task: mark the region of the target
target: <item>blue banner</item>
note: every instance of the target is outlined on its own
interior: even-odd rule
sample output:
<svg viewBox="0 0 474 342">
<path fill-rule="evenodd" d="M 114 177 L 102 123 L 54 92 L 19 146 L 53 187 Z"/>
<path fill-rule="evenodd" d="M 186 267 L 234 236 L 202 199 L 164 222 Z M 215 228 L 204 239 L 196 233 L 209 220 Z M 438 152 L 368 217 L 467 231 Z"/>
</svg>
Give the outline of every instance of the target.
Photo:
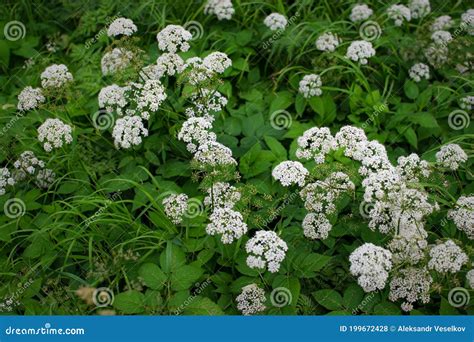
<svg viewBox="0 0 474 342">
<path fill-rule="evenodd" d="M 167 316 L 0 316 L 0 342 L 17 341 L 115 341 L 150 341 L 159 342 L 204 341 L 235 342 L 266 341 L 276 342 L 283 341 L 362 341 L 367 342 L 374 341 L 404 341 L 425 341 L 474 342 L 474 316 L 311 316 L 295 317 L 273 316 L 240 317 L 236 316 L 218 317 L 192 316 L 175 317 Z"/>
</svg>

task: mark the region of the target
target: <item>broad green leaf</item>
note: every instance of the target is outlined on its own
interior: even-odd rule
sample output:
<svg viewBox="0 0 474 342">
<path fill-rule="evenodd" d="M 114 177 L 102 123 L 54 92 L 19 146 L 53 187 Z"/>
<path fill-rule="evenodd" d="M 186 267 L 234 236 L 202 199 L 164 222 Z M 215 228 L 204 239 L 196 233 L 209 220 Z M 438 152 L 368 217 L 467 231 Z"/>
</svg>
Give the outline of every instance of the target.
<svg viewBox="0 0 474 342">
<path fill-rule="evenodd" d="M 139 272 L 140 277 L 143 278 L 145 285 L 152 289 L 157 290 L 162 289 L 166 281 L 167 277 L 160 268 L 156 264 L 150 263 L 145 263 L 140 267 Z"/>
<path fill-rule="evenodd" d="M 144 294 L 139 292 L 135 290 L 131 290 L 126 292 L 120 293 L 115 296 L 113 303 L 113 307 L 125 314 L 139 314 L 144 312 L 145 306 L 145 298 Z"/>
<path fill-rule="evenodd" d="M 318 303 L 326 308 L 326 309 L 334 311 L 335 310 L 341 310 L 343 307 L 342 302 L 342 298 L 340 294 L 334 290 L 330 289 L 322 289 L 324 290 L 319 290 L 312 293 L 313 296 Z"/>
</svg>

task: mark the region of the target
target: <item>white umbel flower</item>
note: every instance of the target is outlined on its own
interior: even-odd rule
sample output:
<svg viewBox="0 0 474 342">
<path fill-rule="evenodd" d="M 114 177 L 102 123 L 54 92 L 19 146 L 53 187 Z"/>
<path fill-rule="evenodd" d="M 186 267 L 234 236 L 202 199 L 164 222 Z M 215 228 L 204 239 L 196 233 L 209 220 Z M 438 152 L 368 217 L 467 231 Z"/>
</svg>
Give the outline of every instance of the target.
<svg viewBox="0 0 474 342">
<path fill-rule="evenodd" d="M 371 292 L 377 290 L 381 290 L 385 287 L 392 265 L 391 260 L 392 256 L 390 251 L 370 243 L 366 243 L 353 251 L 349 257 L 351 274 L 358 277 L 358 284 L 362 287 L 365 292 Z"/>
<path fill-rule="evenodd" d="M 39 88 L 32 88 L 31 86 L 27 86 L 22 90 L 18 96 L 18 100 L 17 109 L 22 112 L 38 108 L 39 105 L 45 102 L 45 98 L 41 89 Z"/>
<path fill-rule="evenodd" d="M 133 52 L 122 48 L 115 48 L 111 51 L 105 53 L 101 60 L 101 68 L 103 76 L 112 75 L 127 68 L 131 63 L 134 57 Z"/>
<path fill-rule="evenodd" d="M 429 0 L 410 0 L 409 5 L 408 3 L 409 10 L 410 8 L 412 18 L 417 19 L 423 18 L 431 12 L 431 9 Z"/>
<path fill-rule="evenodd" d="M 409 22 L 411 19 L 411 13 L 409 8 L 403 5 L 391 5 L 387 10 L 387 15 L 390 19 L 394 21 L 395 26 L 401 26 L 405 20 L 406 21 Z"/>
<path fill-rule="evenodd" d="M 251 284 L 243 287 L 241 293 L 236 297 L 237 305 L 237 309 L 242 312 L 242 314 L 246 316 L 255 314 L 265 310 L 266 308 L 264 304 L 266 299 L 265 296 L 265 291 L 257 286 L 256 284 Z"/>
<path fill-rule="evenodd" d="M 344 151 L 345 156 L 352 158 L 354 154 L 359 148 L 360 144 L 367 141 L 367 138 L 363 129 L 358 128 L 353 126 L 343 126 L 335 136 L 336 143 L 338 148 L 342 147 L 346 150 Z"/>
<path fill-rule="evenodd" d="M 373 14 L 373 10 L 370 8 L 365 4 L 360 4 L 362 5 L 356 5 L 352 8 L 350 16 L 350 20 L 353 22 L 358 22 L 363 21 L 367 19 Z"/>
<path fill-rule="evenodd" d="M 284 30 L 286 27 L 288 22 L 286 17 L 285 16 L 278 13 L 271 13 L 271 14 L 267 16 L 264 20 L 264 24 L 271 30 L 273 31 L 280 30 Z"/>
<path fill-rule="evenodd" d="M 305 236 L 311 239 L 326 239 L 329 235 L 330 230 L 332 229 L 332 225 L 324 214 L 320 213 L 308 213 L 305 217 L 302 223 L 303 231 Z"/>
<path fill-rule="evenodd" d="M 390 289 L 389 298 L 392 302 L 401 299 L 405 300 L 400 307 L 405 311 L 411 311 L 415 302 L 419 301 L 424 304 L 428 303 L 430 299 L 429 292 L 433 280 L 426 268 L 421 268 L 409 267 L 401 270 L 393 277 L 390 283 Z"/>
<path fill-rule="evenodd" d="M 129 88 L 127 87 L 121 87 L 115 84 L 112 84 L 101 89 L 98 96 L 98 103 L 100 108 L 105 108 L 108 113 L 112 113 L 112 112 L 116 111 L 119 116 L 123 116 L 123 109 L 128 103 L 126 96 L 126 93 Z"/>
<path fill-rule="evenodd" d="M 45 163 L 37 158 L 32 151 L 24 151 L 17 160 L 13 164 L 15 168 L 14 177 L 16 181 L 20 181 L 25 179 L 29 175 L 33 175 L 41 169 L 45 167 Z"/>
<path fill-rule="evenodd" d="M 431 36 L 431 38 L 435 44 L 444 45 L 445 45 L 452 41 L 453 39 L 451 34 L 447 31 L 439 30 L 440 31 L 435 31 Z"/>
<path fill-rule="evenodd" d="M 461 26 L 467 28 L 467 32 L 471 35 L 474 35 L 474 9 L 470 8 L 472 9 L 469 9 L 461 15 Z"/>
<path fill-rule="evenodd" d="M 45 69 L 41 74 L 41 84 L 43 88 L 48 89 L 58 89 L 65 86 L 65 85 L 73 80 L 73 76 L 72 75 L 64 64 L 53 64 Z"/>
<path fill-rule="evenodd" d="M 317 128 L 319 127 L 314 127 L 305 131 L 302 136 L 297 139 L 298 147 L 296 151 L 296 158 L 307 160 L 312 159 L 318 164 L 324 163 L 326 155 L 337 147 L 335 138 L 331 134 L 329 128 L 325 127 Z"/>
<path fill-rule="evenodd" d="M 40 188 L 46 189 L 50 187 L 53 183 L 56 177 L 56 174 L 50 169 L 42 169 L 40 170 L 39 170 L 36 177 L 35 184 Z"/>
<path fill-rule="evenodd" d="M 224 53 L 216 51 L 217 52 L 213 52 L 204 58 L 202 62 L 202 65 L 208 69 L 219 74 L 223 73 L 224 71 L 232 65 L 232 60 Z"/>
<path fill-rule="evenodd" d="M 416 82 L 419 82 L 423 79 L 429 80 L 430 74 L 429 66 L 423 63 L 415 63 L 409 70 L 409 75 L 412 80 Z"/>
<path fill-rule="evenodd" d="M 246 260 L 247 264 L 250 268 L 264 269 L 267 268 L 271 273 L 275 273 L 279 271 L 281 263 L 285 258 L 288 247 L 286 243 L 273 231 L 265 231 L 261 230 L 256 232 L 255 236 L 250 239 L 246 244 L 246 251 L 249 255 Z"/>
<path fill-rule="evenodd" d="M 444 15 L 435 19 L 430 28 L 432 32 L 436 31 L 447 30 L 451 28 L 453 26 L 454 22 L 450 16 L 448 15 Z"/>
<path fill-rule="evenodd" d="M 5 188 L 9 185 L 11 186 L 15 184 L 15 181 L 13 177 L 11 177 L 10 171 L 6 168 L 0 168 L 0 195 L 4 195 L 6 191 Z"/>
<path fill-rule="evenodd" d="M 157 71 L 160 77 L 164 75 L 173 76 L 179 74 L 183 71 L 185 66 L 184 61 L 180 56 L 174 53 L 164 53 L 158 57 L 157 62 L 156 60 Z"/>
<path fill-rule="evenodd" d="M 55 148 L 61 148 L 65 144 L 70 144 L 72 141 L 72 128 L 68 125 L 58 119 L 47 119 L 38 129 L 38 140 L 43 143 L 43 147 L 45 151 L 50 152 Z"/>
<path fill-rule="evenodd" d="M 460 107 L 463 109 L 470 110 L 474 108 L 474 96 L 468 96 L 461 98 L 460 103 Z"/>
<path fill-rule="evenodd" d="M 137 27 L 136 26 L 131 19 L 121 17 L 114 20 L 109 26 L 107 30 L 107 34 L 109 37 L 113 37 L 121 35 L 127 36 L 131 36 L 132 35 L 137 31 Z"/>
<path fill-rule="evenodd" d="M 208 166 L 213 167 L 229 165 L 235 165 L 237 164 L 236 160 L 232 156 L 232 151 L 227 147 L 220 143 L 216 141 L 207 141 L 207 142 L 199 146 L 196 152 L 194 157 L 194 161 L 204 166 Z"/>
<path fill-rule="evenodd" d="M 133 83 L 132 88 L 133 97 L 136 107 L 133 113 L 140 115 L 143 119 L 148 120 L 151 112 L 157 112 L 161 105 L 166 99 L 167 95 L 164 87 L 159 80 L 149 79 L 143 84 Z"/>
<path fill-rule="evenodd" d="M 457 144 L 449 144 L 441 147 L 440 151 L 436 152 L 436 159 L 439 164 L 443 167 L 448 168 L 454 171 L 458 169 L 461 164 L 467 161 L 468 157 L 464 150 Z"/>
<path fill-rule="evenodd" d="M 330 52 L 334 52 L 337 47 L 339 46 L 340 42 L 340 40 L 337 35 L 330 32 L 326 32 L 328 33 L 324 33 L 317 38 L 316 43 L 316 48 L 321 51 Z"/>
<path fill-rule="evenodd" d="M 297 184 L 302 187 L 305 183 L 305 178 L 309 175 L 309 171 L 299 162 L 295 161 L 283 161 L 274 168 L 272 172 L 272 177 L 286 187 L 292 185 Z"/>
<path fill-rule="evenodd" d="M 299 83 L 299 93 L 301 93 L 305 98 L 309 98 L 315 96 L 320 96 L 322 93 L 321 87 L 322 85 L 321 77 L 319 75 L 313 74 L 308 74 L 310 75 L 305 75 L 301 81 Z"/>
<path fill-rule="evenodd" d="M 447 216 L 454 221 L 458 229 L 465 232 L 469 239 L 474 239 L 474 196 L 461 196 L 457 201 L 454 209 L 450 210 L 449 211 Z"/>
<path fill-rule="evenodd" d="M 206 14 L 212 14 L 217 16 L 218 20 L 230 20 L 235 12 L 231 0 L 208 0 L 205 5 L 204 12 Z"/>
<path fill-rule="evenodd" d="M 398 159 L 397 172 L 404 181 L 413 182 L 418 182 L 422 178 L 427 178 L 430 174 L 430 170 L 428 162 L 420 159 L 420 157 L 415 153 L 413 153 L 408 156 L 400 156 Z"/>
<path fill-rule="evenodd" d="M 140 145 L 142 141 L 142 136 L 144 137 L 148 136 L 148 130 L 144 127 L 142 119 L 140 116 L 125 116 L 125 117 L 118 119 L 115 124 L 113 129 L 112 136 L 114 139 L 114 144 L 117 149 L 122 148 L 126 149 L 130 148 L 135 145 Z"/>
<path fill-rule="evenodd" d="M 474 289 L 474 269 L 471 269 L 471 270 L 467 272 L 466 277 L 467 280 L 471 289 Z"/>
<path fill-rule="evenodd" d="M 243 218 L 240 213 L 229 208 L 224 207 L 222 208 L 215 208 L 209 218 L 211 222 L 206 226 L 206 230 L 207 234 L 212 235 L 221 235 L 221 242 L 225 244 L 230 244 L 236 240 L 240 239 L 247 231 L 247 224 L 243 222 Z"/>
<path fill-rule="evenodd" d="M 423 52 L 430 65 L 431 65 L 436 68 L 440 67 L 448 61 L 449 48 L 445 45 L 447 44 L 439 44 L 431 43 Z"/>
<path fill-rule="evenodd" d="M 241 195 L 238 189 L 228 183 L 222 182 L 215 182 L 211 187 L 207 189 L 207 195 L 204 200 L 204 204 L 209 206 L 221 208 L 230 208 L 234 207 L 236 203 L 241 199 Z"/>
<path fill-rule="evenodd" d="M 455 244 L 452 240 L 447 240 L 447 241 L 436 246 L 431 249 L 429 253 L 431 259 L 429 260 L 428 265 L 429 268 L 441 273 L 455 273 L 460 271 L 463 265 L 465 265 L 468 261 L 467 255 L 463 252 L 461 248 Z"/>
<path fill-rule="evenodd" d="M 162 51 L 173 53 L 180 51 L 184 52 L 189 50 L 190 46 L 188 42 L 192 39 L 192 34 L 181 26 L 177 25 L 168 25 L 162 30 L 157 34 L 158 47 Z"/>
<path fill-rule="evenodd" d="M 185 194 L 171 194 L 165 198 L 162 202 L 164 209 L 165 214 L 167 215 L 174 224 L 179 224 L 182 222 L 184 214 L 188 211 L 188 196 Z"/>
<path fill-rule="evenodd" d="M 200 117 L 191 117 L 184 122 L 182 127 L 178 134 L 178 139 L 186 143 L 187 150 L 192 153 L 195 153 L 199 146 L 203 145 L 210 141 L 216 141 L 216 137 L 215 133 L 209 131 L 212 127 L 212 123 L 204 118 Z"/>
<path fill-rule="evenodd" d="M 372 45 L 372 43 L 364 40 L 360 40 L 356 41 L 352 41 L 346 53 L 346 57 L 353 61 L 358 62 L 363 65 L 368 64 L 368 58 L 375 56 L 376 52 Z"/>
</svg>

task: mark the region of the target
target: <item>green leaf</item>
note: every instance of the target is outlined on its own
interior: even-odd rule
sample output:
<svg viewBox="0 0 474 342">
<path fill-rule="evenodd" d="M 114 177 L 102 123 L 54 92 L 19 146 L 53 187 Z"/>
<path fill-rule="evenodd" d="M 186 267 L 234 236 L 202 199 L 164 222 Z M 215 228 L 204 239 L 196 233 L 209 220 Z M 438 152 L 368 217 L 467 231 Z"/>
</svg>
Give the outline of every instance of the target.
<svg viewBox="0 0 474 342">
<path fill-rule="evenodd" d="M 375 306 L 374 309 L 374 314 L 377 315 L 399 315 L 401 314 L 401 310 L 398 305 L 395 304 L 391 302 L 385 301 L 383 301 Z"/>
<path fill-rule="evenodd" d="M 187 289 L 192 287 L 193 283 L 197 281 L 203 274 L 203 270 L 199 267 L 195 266 L 186 265 L 180 267 L 171 273 L 171 285 L 172 289 L 178 291 Z"/>
<path fill-rule="evenodd" d="M 346 308 L 353 310 L 357 308 L 358 306 L 362 301 L 364 297 L 364 292 L 360 287 L 359 285 L 355 284 L 350 284 L 344 292 L 343 297 L 343 303 Z"/>
<path fill-rule="evenodd" d="M 410 121 L 419 125 L 426 128 L 440 128 L 436 119 L 431 113 L 425 112 L 419 112 L 421 113 L 416 113 L 408 117 Z"/>
<path fill-rule="evenodd" d="M 220 307 L 210 299 L 206 297 L 196 296 L 198 297 L 191 297 L 190 303 L 187 305 L 185 305 L 183 313 L 187 315 L 205 315 L 207 316 L 224 315 L 224 313 Z"/>
<path fill-rule="evenodd" d="M 176 270 L 180 267 L 184 265 L 186 262 L 185 254 L 181 248 L 175 245 L 171 242 L 168 242 L 165 250 L 161 253 L 160 257 L 160 261 L 161 269 L 166 273 L 170 273 Z"/>
<path fill-rule="evenodd" d="M 415 99 L 417 98 L 419 94 L 419 90 L 417 85 L 412 81 L 411 80 L 407 80 L 404 84 L 404 91 L 407 97 L 411 99 Z"/>
<path fill-rule="evenodd" d="M 282 91 L 275 94 L 273 101 L 272 101 L 270 106 L 269 113 L 270 115 L 276 111 L 279 110 L 283 110 L 289 107 L 294 101 L 292 93 L 288 91 Z"/>
<path fill-rule="evenodd" d="M 409 127 L 409 128 L 405 130 L 404 135 L 407 140 L 413 147 L 417 148 L 417 137 L 415 131 L 412 129 L 414 128 Z"/>
<path fill-rule="evenodd" d="M 139 272 L 140 277 L 142 277 L 145 285 L 154 290 L 159 290 L 163 288 L 167 278 L 161 269 L 156 264 L 150 263 L 145 263 L 140 267 Z"/>
<path fill-rule="evenodd" d="M 298 278 L 294 277 L 290 277 L 283 275 L 277 275 L 272 283 L 273 291 L 273 300 L 278 304 L 286 304 L 283 306 L 296 306 L 300 294 L 301 286 Z M 291 295 L 288 295 L 288 290 Z"/>
<path fill-rule="evenodd" d="M 264 139 L 267 145 L 274 154 L 277 160 L 286 160 L 287 158 L 287 153 L 285 148 L 279 141 L 274 138 L 270 136 L 265 136 Z"/>
<path fill-rule="evenodd" d="M 114 298 L 113 306 L 118 310 L 126 314 L 139 314 L 144 312 L 145 298 L 144 294 L 134 290 L 131 290 L 126 292 L 120 293 Z"/>
<path fill-rule="evenodd" d="M 324 289 L 322 290 L 316 291 L 312 293 L 312 294 L 316 301 L 327 309 L 330 310 L 339 310 L 343 308 L 342 303 L 342 298 L 340 294 L 334 290 L 330 289 Z"/>
</svg>

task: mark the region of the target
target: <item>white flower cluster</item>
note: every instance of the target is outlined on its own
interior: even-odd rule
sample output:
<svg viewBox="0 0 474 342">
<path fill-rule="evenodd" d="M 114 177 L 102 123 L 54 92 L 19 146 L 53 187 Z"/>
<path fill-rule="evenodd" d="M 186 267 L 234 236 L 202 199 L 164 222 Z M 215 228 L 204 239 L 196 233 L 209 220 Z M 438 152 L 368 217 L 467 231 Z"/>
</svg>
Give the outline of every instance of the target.
<svg viewBox="0 0 474 342">
<path fill-rule="evenodd" d="M 352 8 L 350 16 L 350 20 L 353 22 L 358 22 L 363 21 L 367 19 L 373 14 L 373 10 L 370 8 L 365 4 L 360 4 L 362 5 L 356 5 Z"/>
<path fill-rule="evenodd" d="M 178 133 L 178 139 L 186 143 L 187 150 L 192 153 L 196 153 L 198 146 L 205 144 L 210 141 L 216 141 L 216 137 L 215 133 L 209 131 L 212 127 L 212 123 L 205 118 L 201 117 L 191 117 L 184 122 L 181 129 Z"/>
<path fill-rule="evenodd" d="M 22 90 L 18 96 L 18 100 L 17 109 L 20 111 L 26 111 L 31 110 L 37 108 L 41 104 L 45 102 L 45 98 L 41 89 L 39 88 L 32 88 L 31 86 L 27 86 Z"/>
<path fill-rule="evenodd" d="M 271 14 L 267 16 L 264 20 L 264 24 L 271 30 L 273 31 L 280 30 L 284 30 L 286 27 L 288 22 L 286 17 L 285 16 L 278 13 L 271 13 Z"/>
<path fill-rule="evenodd" d="M 121 35 L 128 36 L 130 36 L 137 32 L 137 28 L 136 26 L 131 19 L 121 17 L 114 20 L 109 26 L 107 30 L 107 34 L 109 37 L 113 37 Z"/>
<path fill-rule="evenodd" d="M 366 243 L 353 251 L 349 257 L 351 274 L 358 277 L 358 284 L 362 287 L 365 292 L 371 292 L 377 290 L 381 290 L 385 287 L 392 265 L 391 259 L 392 257 L 391 252 L 383 248 L 370 243 Z"/>
<path fill-rule="evenodd" d="M 433 43 L 428 46 L 423 52 L 425 56 L 428 61 L 433 67 L 438 68 L 448 61 L 448 56 L 449 50 L 446 44 L 437 44 Z"/>
<path fill-rule="evenodd" d="M 193 104 L 194 108 L 190 107 L 186 114 L 191 117 L 196 116 L 201 116 L 212 122 L 214 119 L 213 112 L 219 112 L 226 106 L 228 102 L 227 98 L 220 93 L 216 90 L 214 91 L 204 88 L 199 90 L 192 95 L 190 99 Z"/>
<path fill-rule="evenodd" d="M 474 9 L 468 9 L 466 12 L 461 15 L 461 25 L 463 26 L 467 26 L 467 30 L 470 35 L 474 35 Z"/>
<path fill-rule="evenodd" d="M 398 164 L 396 168 L 397 172 L 404 181 L 411 182 L 418 182 L 421 178 L 425 178 L 429 177 L 430 173 L 429 165 L 427 161 L 421 160 L 419 156 L 415 153 L 413 153 L 408 156 L 400 156 L 398 159 Z"/>
<path fill-rule="evenodd" d="M 348 157 L 352 158 L 357 151 L 359 150 L 360 144 L 367 141 L 367 138 L 364 131 L 362 129 L 352 126 L 344 126 L 335 134 L 335 139 L 338 147 L 344 148 L 344 155 Z"/>
<path fill-rule="evenodd" d="M 431 9 L 429 0 L 410 0 L 409 5 L 408 3 L 409 10 L 410 8 L 412 18 L 417 19 L 423 18 L 431 12 Z"/>
<path fill-rule="evenodd" d="M 274 168 L 272 172 L 272 177 L 286 187 L 296 184 L 300 186 L 304 186 L 305 182 L 305 178 L 308 176 L 309 172 L 300 162 L 294 161 L 283 161 Z"/>
<path fill-rule="evenodd" d="M 229 244 L 236 240 L 240 239 L 247 231 L 247 225 L 243 221 L 242 215 L 238 212 L 231 209 L 227 207 L 215 207 L 210 217 L 210 223 L 206 226 L 206 230 L 207 234 L 212 235 L 221 235 L 221 241 L 225 244 Z"/>
<path fill-rule="evenodd" d="M 452 219 L 456 225 L 458 229 L 465 232 L 469 239 L 474 239 L 474 196 L 461 196 L 457 201 L 454 209 L 448 211 L 448 218 Z"/>
<path fill-rule="evenodd" d="M 142 140 L 142 136 L 148 136 L 148 130 L 144 126 L 141 116 L 125 116 L 125 117 L 118 119 L 115 124 L 113 129 L 112 136 L 114 139 L 114 144 L 117 149 L 122 148 L 127 149 L 132 147 L 132 146 L 141 144 Z"/>
<path fill-rule="evenodd" d="M 216 73 L 221 74 L 228 68 L 232 65 L 232 61 L 228 56 L 228 55 L 222 52 L 216 51 L 210 54 L 203 59 L 202 64 L 203 66 L 212 71 Z"/>
<path fill-rule="evenodd" d="M 474 96 L 467 96 L 462 98 L 461 98 L 460 102 L 460 106 L 463 110 L 464 109 L 470 110 L 474 108 Z"/>
<path fill-rule="evenodd" d="M 112 85 L 104 87 L 100 91 L 98 97 L 99 108 L 105 108 L 108 113 L 116 112 L 120 116 L 124 115 L 123 110 L 127 105 L 128 103 L 126 96 L 126 93 L 129 89 L 129 87 L 121 87 L 113 83 Z"/>
<path fill-rule="evenodd" d="M 66 66 L 62 64 L 58 65 L 59 64 L 53 64 L 45 69 L 41 74 L 41 84 L 43 88 L 48 89 L 58 89 L 65 86 L 65 85 L 73 80 L 73 77 Z"/>
<path fill-rule="evenodd" d="M 361 167 L 359 168 L 359 172 L 362 176 L 366 176 L 374 172 L 390 169 L 392 166 L 390 162 L 384 145 L 381 144 L 377 141 L 374 140 L 370 141 L 364 141 L 359 144 L 353 154 L 353 159 L 361 162 Z"/>
<path fill-rule="evenodd" d="M 181 224 L 184 214 L 188 211 L 188 196 L 185 194 L 171 194 L 162 201 L 164 208 L 165 213 L 170 219 L 174 224 Z"/>
<path fill-rule="evenodd" d="M 321 77 L 319 75 L 315 74 L 308 74 L 310 75 L 305 75 L 301 81 L 299 83 L 299 93 L 301 93 L 305 98 L 309 98 L 315 96 L 320 96 L 322 93 L 321 87 L 322 85 Z"/>
<path fill-rule="evenodd" d="M 401 26 L 405 20 L 406 21 L 409 22 L 411 19 L 411 13 L 409 8 L 403 5 L 391 5 L 387 10 L 387 14 L 390 19 L 394 21 L 396 27 L 397 26 Z"/>
<path fill-rule="evenodd" d="M 209 206 L 223 208 L 233 208 L 240 199 L 241 195 L 239 190 L 230 184 L 225 182 L 217 182 L 207 189 L 207 195 L 204 200 L 204 204 Z"/>
<path fill-rule="evenodd" d="M 257 286 L 256 284 L 251 284 L 243 287 L 241 293 L 236 297 L 237 305 L 237 309 L 242 312 L 243 315 L 252 315 L 260 312 L 265 310 L 266 308 L 264 304 L 266 299 L 265 296 L 265 291 Z"/>
<path fill-rule="evenodd" d="M 32 151 L 24 151 L 20 156 L 14 163 L 15 170 L 13 172 L 13 177 L 16 182 L 22 181 L 30 177 L 34 179 L 37 186 L 41 188 L 48 188 L 54 181 L 55 177 L 55 173 L 49 169 L 45 169 L 45 163 L 36 157 Z"/>
<path fill-rule="evenodd" d="M 415 265 L 424 259 L 425 255 L 425 251 L 428 245 L 427 241 L 422 238 L 417 238 L 415 237 L 409 238 L 400 235 L 396 235 L 387 245 L 388 249 L 392 252 L 392 262 L 396 265 L 398 265 L 406 263 L 410 265 Z"/>
<path fill-rule="evenodd" d="M 324 180 L 308 184 L 300 191 L 300 195 L 304 203 L 305 207 L 309 212 L 304 219 L 302 224 L 305 237 L 313 239 L 326 239 L 332 227 L 327 216 L 336 212 L 336 202 L 341 195 L 346 192 L 351 192 L 355 190 L 355 185 L 345 173 L 341 172 L 333 172 Z"/>
<path fill-rule="evenodd" d="M 335 138 L 331 134 L 329 128 L 325 127 L 317 128 L 319 127 L 314 127 L 305 131 L 301 137 L 299 137 L 297 141 L 298 145 L 298 149 L 296 151 L 296 158 L 307 160 L 312 159 L 318 164 L 324 163 L 326 155 L 337 147 Z"/>
<path fill-rule="evenodd" d="M 177 25 L 167 25 L 164 29 L 160 31 L 157 35 L 158 46 L 160 50 L 172 53 L 176 53 L 178 51 L 182 51 L 184 52 L 189 50 L 190 46 L 188 42 L 192 39 L 192 34 L 181 26 Z"/>
<path fill-rule="evenodd" d="M 317 38 L 316 43 L 316 48 L 321 51 L 325 51 L 334 52 L 337 47 L 339 46 L 340 42 L 340 40 L 337 35 L 330 32 L 326 32 L 328 33 L 324 33 Z"/>
<path fill-rule="evenodd" d="M 166 100 L 167 96 L 165 89 L 159 80 L 149 79 L 144 84 L 134 83 L 132 84 L 131 89 L 133 101 L 137 107 L 133 110 L 129 110 L 127 115 L 140 115 L 143 119 L 148 120 L 150 116 L 150 112 L 157 112 L 161 104 Z"/>
<path fill-rule="evenodd" d="M 409 267 L 400 270 L 392 279 L 390 283 L 390 289 L 389 298 L 392 302 L 403 298 L 404 302 L 401 304 L 401 308 L 405 311 L 409 311 L 413 310 L 413 304 L 418 301 L 424 304 L 428 303 L 430 299 L 429 291 L 433 280 L 428 271 L 425 267 L 421 268 Z"/>
<path fill-rule="evenodd" d="M 415 63 L 409 70 L 409 74 L 410 78 L 416 82 L 420 82 L 423 79 L 429 80 L 430 74 L 429 66 L 423 63 Z"/>
<path fill-rule="evenodd" d="M 250 239 L 246 244 L 246 250 L 249 254 L 246 261 L 248 266 L 251 268 L 263 269 L 267 268 L 271 273 L 275 273 L 279 271 L 281 263 L 285 258 L 288 247 L 286 243 L 273 231 L 265 231 L 261 230 L 256 232 L 255 236 Z"/>
<path fill-rule="evenodd" d="M 448 168 L 454 171 L 458 169 L 461 163 L 467 162 L 468 157 L 464 150 L 457 144 L 448 144 L 441 147 L 440 151 L 436 152 L 436 159 L 439 164 L 443 167 Z"/>
<path fill-rule="evenodd" d="M 156 71 L 160 78 L 164 75 L 173 76 L 176 74 L 180 74 L 183 71 L 185 66 L 184 61 L 180 56 L 174 53 L 164 53 L 159 56 L 156 62 Z"/>
<path fill-rule="evenodd" d="M 112 75 L 127 68 L 131 63 L 134 57 L 134 55 L 132 51 L 127 50 L 123 48 L 115 48 L 111 51 L 105 53 L 101 60 L 101 68 L 103 76 Z"/>
<path fill-rule="evenodd" d="M 435 44 L 441 45 L 445 45 L 449 43 L 453 39 L 451 34 L 447 31 L 440 30 L 432 33 L 431 38 Z"/>
<path fill-rule="evenodd" d="M 435 20 L 430 27 L 431 31 L 438 31 L 450 29 L 453 26 L 454 22 L 450 16 L 448 15 L 444 15 L 435 19 Z"/>
<path fill-rule="evenodd" d="M 363 65 L 368 64 L 368 58 L 375 56 L 376 52 L 372 45 L 372 43 L 364 40 L 360 40 L 356 41 L 352 41 L 346 53 L 346 57 L 353 61 L 358 62 Z"/>
<path fill-rule="evenodd" d="M 58 119 L 47 119 L 38 129 L 38 139 L 42 144 L 44 141 L 43 147 L 45 151 L 50 152 L 55 148 L 61 148 L 65 144 L 69 144 L 73 141 L 72 134 L 72 128 L 68 125 Z"/>
<path fill-rule="evenodd" d="M 230 20 L 235 12 L 231 0 L 208 0 L 205 5 L 204 12 L 206 14 L 216 15 L 219 21 L 220 20 Z"/>
<path fill-rule="evenodd" d="M 15 183 L 15 181 L 13 177 L 11 177 L 10 171 L 6 168 L 0 168 L 0 195 L 4 195 L 6 191 L 5 190 L 5 189 L 8 185 L 13 186 Z"/>
<path fill-rule="evenodd" d="M 429 268 L 441 273 L 454 273 L 459 272 L 462 266 L 468 262 L 468 258 L 461 248 L 455 244 L 452 240 L 447 240 L 446 242 L 439 244 L 431 249 L 429 253 L 431 259 L 429 260 L 428 265 Z"/>
<path fill-rule="evenodd" d="M 466 277 L 467 280 L 471 289 L 474 289 L 474 269 L 471 269 L 471 270 L 467 272 Z"/>
<path fill-rule="evenodd" d="M 213 167 L 227 165 L 237 165 L 236 160 L 232 156 L 232 151 L 227 147 L 220 143 L 216 141 L 207 141 L 207 142 L 199 146 L 194 156 L 194 159 L 197 163 Z"/>
</svg>

